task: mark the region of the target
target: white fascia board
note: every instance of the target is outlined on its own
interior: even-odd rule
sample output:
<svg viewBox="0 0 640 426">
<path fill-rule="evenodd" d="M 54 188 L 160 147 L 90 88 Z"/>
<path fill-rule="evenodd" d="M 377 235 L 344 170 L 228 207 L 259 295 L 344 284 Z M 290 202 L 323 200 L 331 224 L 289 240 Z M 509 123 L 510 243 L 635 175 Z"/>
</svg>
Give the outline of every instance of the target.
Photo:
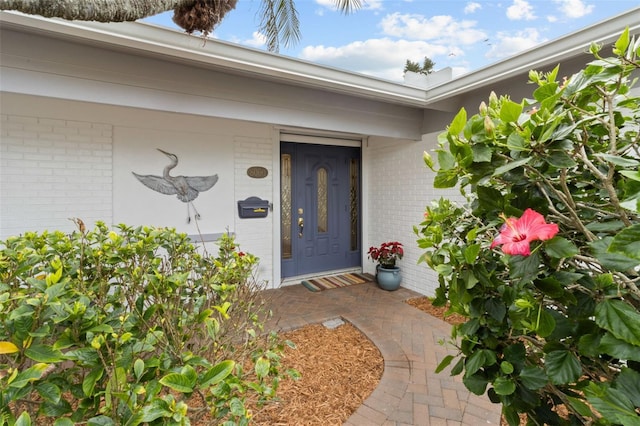
<svg viewBox="0 0 640 426">
<path fill-rule="evenodd" d="M 338 93 L 408 106 L 422 106 L 425 102 L 425 91 L 389 81 L 313 63 L 214 39 L 206 39 L 168 28 L 140 22 L 103 23 L 45 18 L 38 16 L 5 11 L 0 13 L 0 24 L 17 26 L 29 31 L 54 33 L 61 37 L 108 44 L 115 48 L 127 48 L 167 57 L 173 60 L 224 69 L 234 73 L 241 72 L 268 79 L 315 88 L 321 88 Z"/>
<path fill-rule="evenodd" d="M 629 27 L 630 33 L 640 33 L 640 6 L 626 12 L 577 31 L 560 38 L 555 39 L 502 61 L 477 70 L 440 85 L 427 90 L 427 99 L 426 106 L 479 88 L 489 86 L 493 83 L 517 75 L 528 74 L 528 70 L 537 69 L 547 66 L 554 66 L 570 58 L 582 55 L 588 55 L 588 49 L 591 43 L 604 44 L 613 44 L 621 34 L 625 27 Z"/>
</svg>

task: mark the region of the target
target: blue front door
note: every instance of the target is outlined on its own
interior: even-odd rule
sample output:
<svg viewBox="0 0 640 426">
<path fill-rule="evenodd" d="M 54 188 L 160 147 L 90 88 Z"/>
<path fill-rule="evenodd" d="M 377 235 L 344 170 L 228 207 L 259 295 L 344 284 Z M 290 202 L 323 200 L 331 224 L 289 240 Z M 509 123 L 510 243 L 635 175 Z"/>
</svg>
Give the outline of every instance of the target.
<svg viewBox="0 0 640 426">
<path fill-rule="evenodd" d="M 281 180 L 282 216 L 281 220 L 282 234 L 282 278 L 361 266 L 360 229 L 360 149 L 353 147 L 289 143 L 284 141 L 281 145 L 282 172 Z"/>
</svg>

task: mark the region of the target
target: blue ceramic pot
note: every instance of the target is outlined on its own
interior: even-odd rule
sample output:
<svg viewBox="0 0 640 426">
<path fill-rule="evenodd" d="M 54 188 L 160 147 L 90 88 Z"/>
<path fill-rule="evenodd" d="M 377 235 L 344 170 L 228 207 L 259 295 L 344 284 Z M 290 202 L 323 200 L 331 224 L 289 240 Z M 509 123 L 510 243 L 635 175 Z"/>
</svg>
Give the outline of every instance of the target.
<svg viewBox="0 0 640 426">
<path fill-rule="evenodd" d="M 377 270 L 376 279 L 379 287 L 385 290 L 391 291 L 399 289 L 402 279 L 401 272 L 399 267 L 387 268 L 382 267 L 378 266 Z"/>
</svg>

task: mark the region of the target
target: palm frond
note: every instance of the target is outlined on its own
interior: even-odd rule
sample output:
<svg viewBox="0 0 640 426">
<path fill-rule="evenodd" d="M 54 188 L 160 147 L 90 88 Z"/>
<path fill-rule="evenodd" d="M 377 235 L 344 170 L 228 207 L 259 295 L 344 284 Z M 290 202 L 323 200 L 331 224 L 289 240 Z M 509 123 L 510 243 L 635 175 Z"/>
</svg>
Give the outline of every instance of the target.
<svg viewBox="0 0 640 426">
<path fill-rule="evenodd" d="M 269 51 L 278 52 L 281 40 L 285 47 L 289 46 L 299 41 L 301 35 L 299 25 L 298 13 L 295 7 L 294 0 L 262 0 L 260 13 L 261 17 L 260 30 L 265 36 L 267 40 L 267 47 Z"/>
<path fill-rule="evenodd" d="M 353 12 L 359 10 L 362 6 L 364 0 L 335 0 L 336 4 L 336 8 L 345 15 Z"/>
</svg>

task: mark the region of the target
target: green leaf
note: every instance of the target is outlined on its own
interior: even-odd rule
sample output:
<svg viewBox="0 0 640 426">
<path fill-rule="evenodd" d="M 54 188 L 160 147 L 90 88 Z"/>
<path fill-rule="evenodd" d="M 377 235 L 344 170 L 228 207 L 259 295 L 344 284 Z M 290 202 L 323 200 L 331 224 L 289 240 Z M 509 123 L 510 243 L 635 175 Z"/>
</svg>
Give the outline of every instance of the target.
<svg viewBox="0 0 640 426">
<path fill-rule="evenodd" d="M 588 405 L 584 403 L 581 399 L 573 397 L 567 397 L 567 398 L 571 407 L 582 416 L 589 418 L 593 417 L 594 415 Z"/>
<path fill-rule="evenodd" d="M 92 419 L 88 419 L 87 426 L 115 426 L 116 424 L 112 418 L 102 415 L 91 418 Z"/>
<path fill-rule="evenodd" d="M 625 167 L 636 168 L 640 165 L 640 161 L 629 158 L 613 155 L 601 153 L 595 156 L 599 157 L 608 162 L 621 167 Z"/>
<path fill-rule="evenodd" d="M 573 167 L 577 164 L 570 155 L 563 151 L 559 151 L 551 151 L 549 156 L 545 160 L 551 165 L 557 168 L 569 168 Z"/>
<path fill-rule="evenodd" d="M 35 344 L 25 350 L 25 355 L 31 359 L 38 362 L 51 363 L 61 362 L 64 358 L 63 354 L 59 350 L 53 349 L 50 345 Z"/>
<path fill-rule="evenodd" d="M 636 224 L 622 230 L 614 237 L 612 242 L 608 249 L 608 252 L 620 254 L 632 259 L 640 260 L 640 224 Z"/>
<path fill-rule="evenodd" d="M 495 320 L 499 322 L 503 321 L 506 314 L 506 307 L 502 299 L 494 298 L 487 298 L 485 301 L 485 309 L 490 316 Z"/>
<path fill-rule="evenodd" d="M 544 249 L 547 254 L 548 255 L 554 258 L 568 258 L 578 254 L 579 252 L 578 248 L 576 247 L 574 243 L 562 237 L 557 236 L 549 240 L 544 243 Z"/>
<path fill-rule="evenodd" d="M 639 424 L 638 420 L 640 419 L 635 411 L 635 408 L 629 399 L 623 392 L 609 386 L 606 383 L 602 384 L 593 382 L 589 382 L 588 386 L 584 390 L 585 395 L 590 404 L 606 418 L 626 426 L 636 426 Z"/>
<path fill-rule="evenodd" d="M 93 395 L 94 390 L 96 382 L 102 378 L 104 372 L 104 368 L 102 366 L 98 366 L 89 372 L 85 377 L 82 384 L 82 388 L 84 395 L 88 397 Z"/>
<path fill-rule="evenodd" d="M 495 352 L 491 350 L 487 349 L 482 349 L 475 351 L 472 355 L 467 358 L 465 365 L 465 377 L 468 377 L 476 373 L 480 368 L 493 365 L 497 362 L 497 358 Z"/>
<path fill-rule="evenodd" d="M 534 90 L 533 95 L 536 100 L 540 102 L 550 97 L 554 97 L 557 91 L 558 85 L 556 82 L 550 82 L 541 85 L 541 86 Z"/>
<path fill-rule="evenodd" d="M 547 277 L 542 279 L 536 280 L 534 284 L 540 290 L 546 295 L 554 298 L 561 297 L 564 293 L 564 288 L 561 282 L 553 277 Z"/>
<path fill-rule="evenodd" d="M 586 225 L 587 229 L 593 232 L 606 232 L 617 231 L 621 229 L 625 226 L 623 222 L 619 220 L 611 220 L 604 222 L 591 222 Z"/>
<path fill-rule="evenodd" d="M 509 100 L 505 100 L 502 104 L 500 110 L 500 119 L 505 122 L 515 122 L 517 123 L 521 113 L 522 113 L 523 106 L 522 105 Z"/>
<path fill-rule="evenodd" d="M 629 27 L 626 27 L 624 31 L 616 41 L 615 44 L 614 54 L 621 56 L 625 54 L 630 42 L 629 35 Z"/>
<path fill-rule="evenodd" d="M 537 321 L 537 326 L 536 331 L 539 336 L 543 337 L 547 337 L 552 334 L 556 326 L 556 321 L 550 313 L 545 310 L 540 312 L 539 321 Z"/>
<path fill-rule="evenodd" d="M 245 415 L 245 407 L 243 401 L 239 398 L 236 397 L 232 398 L 229 404 L 231 413 L 233 416 L 240 417 Z"/>
<path fill-rule="evenodd" d="M 45 416 L 58 418 L 68 413 L 70 413 L 72 409 L 70 403 L 63 399 L 60 399 L 58 403 L 53 403 L 49 401 L 45 401 L 40 405 L 39 412 Z"/>
<path fill-rule="evenodd" d="M 505 374 L 512 374 L 514 371 L 514 365 L 507 361 L 504 361 L 500 363 L 500 370 Z"/>
<path fill-rule="evenodd" d="M 484 395 L 485 391 L 488 384 L 488 381 L 484 375 L 480 373 L 479 373 L 466 377 L 468 376 L 463 377 L 463 382 L 469 391 L 477 395 Z"/>
<path fill-rule="evenodd" d="M 37 363 L 27 369 L 20 372 L 14 379 L 9 382 L 9 387 L 18 388 L 22 388 L 30 382 L 36 381 L 41 377 L 45 370 L 49 365 L 45 363 Z"/>
<path fill-rule="evenodd" d="M 465 109 L 461 108 L 452 121 L 448 128 L 448 133 L 453 136 L 459 135 L 463 130 L 467 120 L 467 114 Z"/>
<path fill-rule="evenodd" d="M 480 209 L 484 210 L 484 212 L 503 212 L 504 208 L 504 197 L 501 192 L 494 188 L 486 186 L 479 185 L 476 189 Z"/>
<path fill-rule="evenodd" d="M 438 160 L 439 169 L 444 171 L 453 169 L 455 167 L 456 163 L 455 157 L 448 151 L 441 150 L 437 152 Z"/>
<path fill-rule="evenodd" d="M 549 378 L 553 384 L 565 384 L 574 382 L 579 379 L 581 372 L 581 365 L 579 360 L 568 350 L 554 350 L 545 355 L 545 368 Z"/>
<path fill-rule="evenodd" d="M 255 367 L 255 372 L 259 379 L 260 378 L 264 378 L 268 375 L 271 365 L 268 359 L 264 357 L 260 357 L 256 362 Z"/>
<path fill-rule="evenodd" d="M 578 349 L 580 354 L 587 357 L 596 358 L 601 354 L 597 351 L 602 350 L 599 346 L 602 339 L 599 334 L 584 334 L 579 337 L 578 343 Z"/>
<path fill-rule="evenodd" d="M 71 419 L 67 418 L 59 418 L 61 419 L 57 419 L 54 423 L 54 426 L 74 426 L 74 422 Z"/>
<path fill-rule="evenodd" d="M 142 375 L 144 371 L 145 365 L 144 361 L 141 359 L 137 359 L 134 363 L 134 374 L 137 380 L 139 380 Z"/>
<path fill-rule="evenodd" d="M 518 167 L 520 167 L 526 164 L 532 160 L 532 157 L 528 157 L 526 158 L 509 162 L 506 164 L 495 169 L 495 170 L 492 176 L 499 176 L 505 173 Z"/>
<path fill-rule="evenodd" d="M 636 171 L 624 170 L 622 171 L 620 171 L 620 173 L 628 178 L 629 178 L 636 181 L 640 181 L 640 171 Z"/>
<path fill-rule="evenodd" d="M 629 361 L 636 361 L 640 362 L 640 347 L 626 342 L 615 337 L 611 333 L 607 332 L 602 338 L 598 347 L 599 350 L 617 359 L 621 359 Z"/>
<path fill-rule="evenodd" d="M 478 255 L 481 249 L 481 245 L 479 244 L 473 244 L 468 246 L 463 249 L 463 254 L 465 259 L 467 263 L 472 264 L 476 261 Z"/>
<path fill-rule="evenodd" d="M 181 393 L 189 393 L 193 392 L 193 388 L 194 384 L 189 378 L 182 374 L 178 373 L 170 373 L 160 379 L 159 381 L 161 384 Z"/>
<path fill-rule="evenodd" d="M 496 394 L 501 395 L 509 395 L 514 393 L 516 388 L 516 383 L 512 379 L 505 377 L 497 377 L 493 384 Z"/>
<path fill-rule="evenodd" d="M 634 406 L 640 407 L 640 388 L 638 385 L 640 382 L 640 373 L 629 368 L 624 367 L 618 376 L 615 381 L 615 387 L 627 396 Z"/>
<path fill-rule="evenodd" d="M 28 413 L 28 412 L 25 411 L 16 419 L 15 426 L 31 426 L 32 424 L 31 419 Z"/>
<path fill-rule="evenodd" d="M 528 151 L 530 150 L 526 140 L 521 136 L 518 132 L 514 131 L 507 137 L 507 147 L 510 151 L 521 152 Z"/>
<path fill-rule="evenodd" d="M 491 148 L 485 145 L 478 144 L 471 146 L 473 158 L 473 161 L 477 163 L 482 162 L 490 162 L 492 157 L 492 152 Z"/>
<path fill-rule="evenodd" d="M 640 346 L 640 313 L 624 301 L 615 299 L 605 299 L 596 305 L 595 312 L 596 323 L 601 327 L 609 331 L 617 338 L 636 346 Z"/>
<path fill-rule="evenodd" d="M 540 270 L 540 258 L 538 253 L 534 252 L 529 256 L 509 256 L 508 262 L 509 264 L 511 278 L 520 279 L 525 283 L 530 281 L 537 276 Z"/>
<path fill-rule="evenodd" d="M 502 409 L 502 414 L 507 422 L 508 426 L 520 426 L 521 422 L 520 416 L 518 412 L 515 408 L 511 406 L 507 406 L 503 404 Z"/>
<path fill-rule="evenodd" d="M 452 355 L 446 355 L 437 367 L 435 371 L 436 373 L 440 373 L 441 372 L 446 368 L 448 367 L 455 357 Z"/>
<path fill-rule="evenodd" d="M 512 365 L 519 370 L 523 370 L 526 357 L 526 349 L 523 343 L 516 343 L 506 347 L 503 352 L 503 354 L 505 361 L 503 362 L 508 362 Z"/>
<path fill-rule="evenodd" d="M 56 404 L 60 401 L 61 397 L 61 391 L 59 387 L 49 381 L 43 381 L 35 386 L 38 393 L 43 399 L 51 402 Z"/>
<path fill-rule="evenodd" d="M 143 407 L 142 412 L 143 413 L 142 420 L 144 422 L 151 422 L 160 418 L 164 417 L 171 418 L 173 414 L 169 409 L 168 403 L 160 399 L 153 399 L 150 404 Z"/>
<path fill-rule="evenodd" d="M 203 376 L 201 380 L 201 387 L 205 387 L 214 385 L 220 382 L 230 375 L 233 370 L 235 366 L 235 362 L 231 360 L 226 360 L 217 364 L 207 371 Z"/>
<path fill-rule="evenodd" d="M 434 179 L 434 188 L 450 188 L 456 185 L 458 181 L 458 173 L 454 170 L 439 170 L 436 175 Z"/>
<path fill-rule="evenodd" d="M 593 254 L 605 268 L 617 271 L 624 272 L 637 266 L 637 261 L 628 257 L 627 256 L 615 253 L 610 253 L 607 251 L 611 242 L 614 238 L 608 237 L 587 244 L 591 247 Z"/>
</svg>

